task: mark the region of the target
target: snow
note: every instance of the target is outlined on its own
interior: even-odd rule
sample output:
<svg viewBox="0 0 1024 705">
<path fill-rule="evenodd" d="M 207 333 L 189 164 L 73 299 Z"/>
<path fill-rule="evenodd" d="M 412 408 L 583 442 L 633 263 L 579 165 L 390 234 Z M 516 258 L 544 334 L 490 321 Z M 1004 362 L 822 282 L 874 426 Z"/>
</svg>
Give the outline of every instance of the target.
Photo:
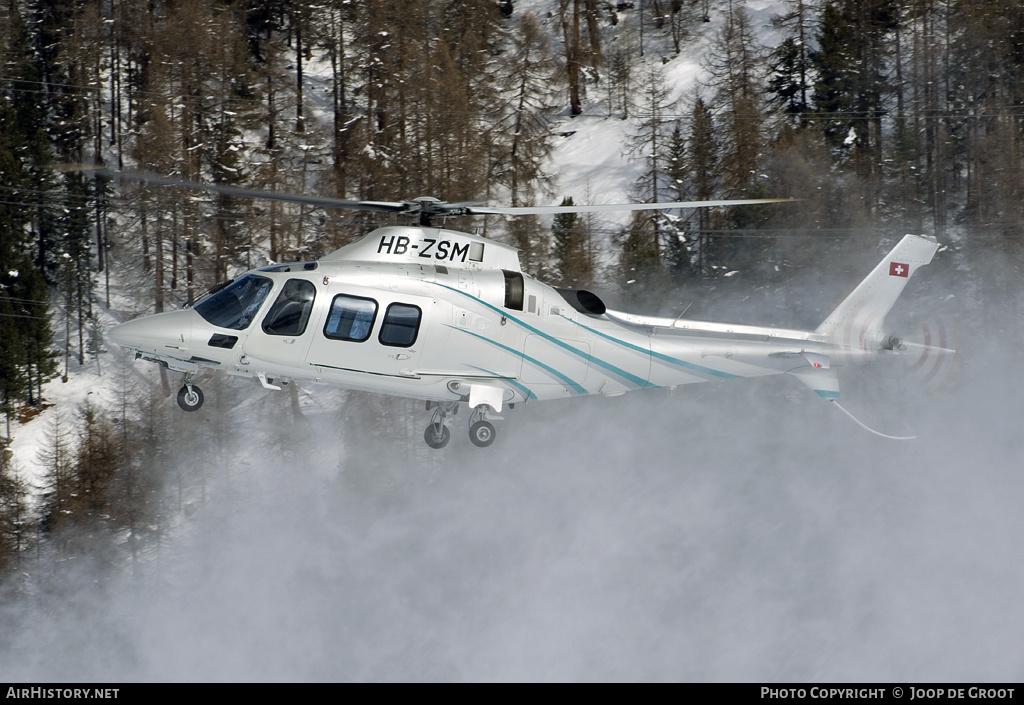
<svg viewBox="0 0 1024 705">
<path fill-rule="evenodd" d="M 859 390 L 883 413 L 921 433 L 921 442 L 900 446 L 863 436 L 785 385 L 703 386 L 694 393 L 553 404 L 511 414 L 491 451 L 453 446 L 448 455 L 425 456 L 413 448 L 405 465 L 379 459 L 395 448 L 366 440 L 363 448 L 342 447 L 332 434 L 343 413 L 368 414 L 336 390 L 302 386 L 298 400 L 317 442 L 285 448 L 291 462 L 251 441 L 271 432 L 285 396 L 253 387 L 236 408 L 219 412 L 238 425 L 215 473 L 236 491 L 221 493 L 173 534 L 154 587 L 107 580 L 96 593 L 71 586 L 70 617 L 55 598 L 20 637 L 12 660 L 15 676 L 77 680 L 759 680 L 1009 680 L 1019 671 L 1021 548 L 1019 411 L 1006 391 L 1019 376 L 1014 346 L 996 341 L 970 352 L 960 396 L 926 397 L 881 372 L 882 385 Z M 552 129 L 559 134 L 548 169 L 555 179 L 553 202 L 625 203 L 640 169 L 625 149 L 636 122 L 608 116 L 599 86 L 576 118 L 561 116 Z M 46 384 L 43 396 L 52 407 L 14 431 L 12 449 L 23 472 L 39 485 L 38 458 L 54 408 L 73 413 L 86 400 L 109 406 L 119 370 L 155 381 L 156 366 L 130 361 L 110 343 L 106 354 Z M 682 107 L 702 86 L 702 55 L 722 24 L 719 7 L 690 48 L 661 65 Z M 761 36 L 779 3 L 763 0 L 746 4 Z M 133 304 L 129 292 L 117 292 L 113 312 L 97 309 L 106 330 Z M 541 18 L 558 5 L 552 0 L 517 0 L 516 12 L 532 9 Z M 421 424 L 423 414 L 419 412 L 384 422 Z M 940 280 L 934 301 L 957 301 Z M 194 436 L 167 431 L 170 443 L 190 444 Z M 368 489 L 356 486 L 359 471 L 376 474 Z M 217 417 L 187 417 L 191 430 Z M 101 582 L 83 567 L 83 585 Z"/>
<path fill-rule="evenodd" d="M 552 125 L 552 133 L 565 136 L 556 142 L 546 170 L 554 177 L 555 204 L 565 196 L 571 196 L 577 204 L 591 203 L 596 204 L 629 203 L 631 187 L 643 170 L 640 160 L 630 155 L 628 148 L 631 136 L 637 132 L 639 120 L 636 116 L 623 120 L 610 114 L 605 80 L 600 84 L 587 83 L 588 97 L 581 115 L 573 117 L 566 115 Z M 721 29 L 726 14 L 719 8 L 712 8 L 710 22 L 697 25 L 698 34 L 690 39 L 679 55 L 672 54 L 666 38 L 647 37 L 645 58 L 634 63 L 634 74 L 639 77 L 650 64 L 658 66 L 663 73 L 676 114 L 685 119 L 695 95 L 712 93 L 707 86 L 706 55 Z M 757 0 L 744 4 L 757 37 L 762 44 L 773 46 L 779 31 L 771 27 L 771 17 L 781 10 L 778 0 Z M 543 19 L 557 9 L 557 4 L 547 0 L 522 0 L 516 3 L 516 12 L 530 11 Z M 556 18 L 543 21 L 555 41 L 554 51 L 561 52 Z M 629 26 L 630 10 L 620 13 L 619 33 Z M 628 213 L 608 218 L 620 227 L 628 221 Z"/>
<path fill-rule="evenodd" d="M 624 120 L 609 114 L 606 86 L 589 83 L 583 114 L 573 117 L 565 114 L 552 123 L 551 130 L 557 137 L 545 171 L 553 177 L 553 205 L 570 195 L 576 204 L 615 204 L 632 202 L 631 188 L 643 169 L 640 160 L 630 156 L 628 146 L 639 122 L 636 117 Z M 663 71 L 679 114 L 686 115 L 688 103 L 699 90 L 703 90 L 705 55 L 721 28 L 724 17 L 724 6 L 712 8 L 711 21 L 697 25 L 699 34 L 691 38 L 680 55 L 672 55 L 666 38 L 646 37 L 644 58 L 633 66 L 637 76 L 651 61 Z M 108 344 L 109 351 L 98 363 L 90 361 L 80 368 L 72 358 L 66 383 L 60 377 L 45 384 L 43 397 L 49 405 L 74 410 L 87 400 L 103 400 L 107 379 L 95 370 L 111 367 L 110 356 L 122 354 L 116 345 Z M 49 414 L 44 411 L 26 424 L 17 426 L 11 448 L 23 469 L 37 485 L 42 471 L 35 460 L 45 438 Z M 557 0 L 517 0 L 515 13 L 533 12 L 549 30 L 556 53 L 561 51 L 561 31 L 553 14 L 558 8 Z M 771 16 L 779 11 L 778 0 L 756 0 L 744 3 L 762 43 L 774 42 L 777 31 L 770 27 Z M 307 82 L 329 86 L 330 63 L 325 54 L 320 54 L 304 64 Z M 331 92 L 325 87 L 327 98 L 317 99 L 321 91 L 310 90 L 306 93 L 313 105 L 312 114 L 327 125 Z M 608 232 L 627 225 L 629 214 L 603 215 L 597 232 Z M 620 12 L 619 32 L 626 31 L 636 12 L 628 10 Z M 100 311 L 102 327 L 106 329 L 120 321 L 108 312 Z M 370 159 L 378 156 L 372 144 L 363 148 Z M 306 151 L 318 149 L 315 145 L 301 144 L 296 148 Z M 63 328 L 54 324 L 55 334 L 63 336 Z M 603 245 L 610 252 L 610 243 L 607 239 Z M 53 320 L 62 320 L 58 313 Z"/>
<path fill-rule="evenodd" d="M 73 422 L 75 413 L 87 400 L 102 408 L 112 408 L 114 400 L 106 394 L 109 386 L 111 365 L 115 363 L 114 356 L 124 356 L 117 345 L 108 344 L 106 348 L 114 348 L 101 355 L 99 361 L 86 359 L 86 364 L 80 366 L 77 361 L 77 352 L 73 351 L 68 363 L 68 375 L 64 376 L 64 357 L 60 358 L 60 375 L 43 385 L 43 398 L 46 408 L 27 422 L 22 424 L 12 423 L 10 448 L 22 472 L 22 477 L 34 487 L 41 487 L 44 470 L 38 462 L 40 451 L 46 444 L 46 437 L 52 415 L 58 410 L 64 410 Z M 57 323 L 63 321 L 63 314 L 58 302 L 52 321 L 55 333 L 62 350 L 64 326 Z M 119 322 L 108 312 L 97 306 L 96 311 L 104 330 Z M 76 330 L 72 326 L 72 336 L 76 335 Z"/>
<path fill-rule="evenodd" d="M 550 162 L 549 171 L 555 172 L 556 188 L 559 195 L 555 200 L 560 203 L 561 197 L 571 196 L 577 204 L 591 203 L 596 204 L 630 203 L 627 193 L 630 184 L 639 176 L 638 168 L 629 162 L 625 153 L 625 139 L 621 122 L 602 117 L 585 115 L 561 121 L 554 126 L 554 133 L 574 131 L 571 135 L 556 143 Z"/>
</svg>

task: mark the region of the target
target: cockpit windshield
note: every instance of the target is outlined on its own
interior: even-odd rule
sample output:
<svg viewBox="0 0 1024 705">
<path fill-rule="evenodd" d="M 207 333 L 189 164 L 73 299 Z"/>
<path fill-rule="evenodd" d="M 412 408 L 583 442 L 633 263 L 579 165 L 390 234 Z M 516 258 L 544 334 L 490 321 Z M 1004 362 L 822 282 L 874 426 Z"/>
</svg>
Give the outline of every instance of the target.
<svg viewBox="0 0 1024 705">
<path fill-rule="evenodd" d="M 193 307 L 205 320 L 215 326 L 236 330 L 244 330 L 250 325 L 273 286 L 272 280 L 263 276 L 248 274 L 242 276 L 225 288 L 197 302 Z"/>
</svg>

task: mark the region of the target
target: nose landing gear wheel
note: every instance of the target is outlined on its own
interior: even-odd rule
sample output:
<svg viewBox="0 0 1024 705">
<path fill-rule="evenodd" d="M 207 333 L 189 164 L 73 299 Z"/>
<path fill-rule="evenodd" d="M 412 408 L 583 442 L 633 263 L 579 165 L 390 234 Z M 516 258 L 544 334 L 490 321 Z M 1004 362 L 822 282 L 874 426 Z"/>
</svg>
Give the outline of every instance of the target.
<svg viewBox="0 0 1024 705">
<path fill-rule="evenodd" d="M 426 428 L 424 434 L 424 439 L 428 446 L 434 449 L 440 449 L 446 446 L 450 439 L 450 432 L 446 425 L 431 423 Z"/>
<path fill-rule="evenodd" d="M 183 386 L 179 391 L 177 395 L 177 402 L 180 408 L 185 411 L 190 412 L 198 410 L 204 404 L 204 396 L 202 391 L 198 386 L 191 385 L 189 386 Z"/>
<path fill-rule="evenodd" d="M 478 447 L 486 447 L 492 444 L 496 434 L 494 426 L 487 421 L 482 420 L 471 425 L 469 434 L 471 442 Z"/>
</svg>

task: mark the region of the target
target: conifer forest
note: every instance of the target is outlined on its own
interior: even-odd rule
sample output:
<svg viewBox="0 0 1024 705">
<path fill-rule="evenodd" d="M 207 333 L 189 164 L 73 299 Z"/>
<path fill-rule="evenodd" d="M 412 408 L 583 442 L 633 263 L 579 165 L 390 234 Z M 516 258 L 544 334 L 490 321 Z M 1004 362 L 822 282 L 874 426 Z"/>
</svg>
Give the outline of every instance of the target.
<svg viewBox="0 0 1024 705">
<path fill-rule="evenodd" d="M 177 540 L 222 495 L 251 497 L 241 470 L 228 470 L 249 418 L 271 419 L 257 443 L 283 467 L 301 467 L 321 424 L 336 426 L 338 443 L 373 446 L 374 461 L 340 469 L 332 457 L 328 484 L 367 500 L 349 516 L 411 500 L 408 476 L 392 468 L 408 464 L 437 469 L 446 462 L 420 448 L 422 405 L 345 391 L 320 421 L 308 422 L 308 391 L 262 392 L 222 380 L 203 381 L 217 397 L 199 419 L 179 412 L 173 402 L 174 374 L 125 359 L 104 332 L 119 321 L 185 306 L 216 284 L 268 263 L 313 260 L 393 220 L 381 216 L 138 183 L 115 175 L 132 169 L 188 181 L 345 199 L 393 201 L 422 197 L 510 206 L 791 197 L 797 202 L 752 207 L 640 212 L 617 220 L 587 215 L 450 220 L 446 225 L 519 247 L 523 270 L 554 285 L 614 292 L 628 309 L 666 316 L 715 316 L 729 299 L 759 303 L 744 323 L 815 324 L 819 307 L 779 296 L 796 282 L 825 283 L 824 312 L 905 232 L 935 236 L 943 248 L 929 270 L 958 280 L 955 299 L 938 284 L 913 293 L 915 303 L 954 312 L 968 335 L 1022 341 L 1020 279 L 1024 253 L 1024 4 L 1019 0 L 364 0 L 0 0 L 0 674 L 20 617 L 1 607 L 67 591 L 67 565 L 148 585 L 165 580 Z M 397 678 L 633 678 L 631 672 L 424 669 Z M 47 389 L 71 388 L 86 375 L 95 389 L 73 404 Z M 12 443 L 31 423 L 41 430 L 27 457 Z M 344 673 L 343 679 L 387 679 L 373 669 Z M 578 166 L 585 138 L 598 166 Z M 330 678 L 338 673 L 297 669 L 288 675 Z M 150 669 L 147 677 L 174 679 L 185 674 Z M 819 673 L 783 670 L 792 681 Z"/>
</svg>

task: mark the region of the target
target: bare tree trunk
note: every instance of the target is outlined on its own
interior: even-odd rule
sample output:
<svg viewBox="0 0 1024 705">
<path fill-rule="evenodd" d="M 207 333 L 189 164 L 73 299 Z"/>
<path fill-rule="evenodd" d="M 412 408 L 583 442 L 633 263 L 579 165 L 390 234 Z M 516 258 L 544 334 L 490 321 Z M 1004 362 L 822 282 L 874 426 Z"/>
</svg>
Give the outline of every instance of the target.
<svg viewBox="0 0 1024 705">
<path fill-rule="evenodd" d="M 580 0 L 572 0 L 572 10 L 571 17 L 567 16 L 569 13 L 568 0 L 562 0 L 560 11 L 563 31 L 566 59 L 566 67 L 570 96 L 570 111 L 572 115 L 578 115 L 582 113 L 580 82 L 581 67 L 580 62 Z"/>
<path fill-rule="evenodd" d="M 303 111 L 303 62 L 304 56 L 302 10 L 301 4 L 296 4 L 293 16 L 293 24 L 295 31 L 296 73 L 296 132 L 300 134 L 305 133 L 305 125 Z"/>
<path fill-rule="evenodd" d="M 333 128 L 333 149 L 336 195 L 341 198 L 345 198 L 347 191 L 347 170 L 349 134 L 350 125 L 347 108 L 344 21 L 340 11 L 335 8 L 331 13 L 332 32 L 330 44 L 330 55 L 332 70 Z"/>
</svg>

